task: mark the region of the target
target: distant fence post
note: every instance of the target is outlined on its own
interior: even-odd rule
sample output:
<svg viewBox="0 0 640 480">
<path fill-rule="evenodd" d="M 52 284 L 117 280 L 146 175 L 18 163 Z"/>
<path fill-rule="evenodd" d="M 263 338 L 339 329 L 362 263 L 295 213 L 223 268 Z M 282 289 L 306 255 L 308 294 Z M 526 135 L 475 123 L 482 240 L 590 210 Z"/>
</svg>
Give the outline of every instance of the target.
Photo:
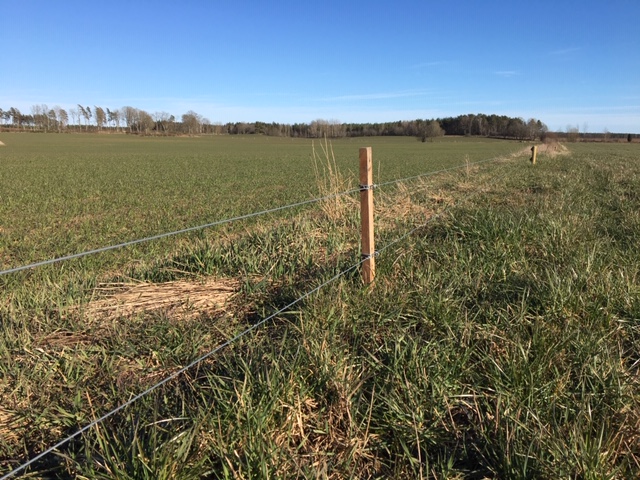
<svg viewBox="0 0 640 480">
<path fill-rule="evenodd" d="M 537 150 L 537 146 L 532 146 L 531 149 L 532 153 L 531 160 L 530 158 L 531 163 L 535 165 L 536 164 Z"/>
<path fill-rule="evenodd" d="M 372 151 L 371 147 L 365 147 L 359 149 L 359 161 L 361 204 L 361 250 L 364 261 L 362 264 L 362 277 L 366 286 L 373 282 L 375 275 L 375 257 L 374 234 L 373 178 L 372 155 Z"/>
</svg>

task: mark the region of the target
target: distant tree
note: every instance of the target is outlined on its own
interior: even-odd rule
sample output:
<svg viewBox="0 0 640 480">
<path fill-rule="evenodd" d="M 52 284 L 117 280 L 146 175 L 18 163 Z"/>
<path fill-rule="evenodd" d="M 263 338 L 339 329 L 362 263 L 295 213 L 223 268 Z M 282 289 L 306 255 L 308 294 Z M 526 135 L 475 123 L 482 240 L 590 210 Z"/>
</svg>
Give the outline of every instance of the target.
<svg viewBox="0 0 640 480">
<path fill-rule="evenodd" d="M 33 127 L 37 129 L 41 129 L 47 132 L 49 119 L 47 113 L 48 113 L 48 109 L 47 105 L 33 105 L 31 108 L 31 114 Z"/>
<path fill-rule="evenodd" d="M 201 128 L 203 133 L 212 133 L 212 127 L 210 119 L 203 117 L 201 120 Z"/>
<path fill-rule="evenodd" d="M 92 119 L 92 114 L 91 110 L 89 106 L 88 105 L 85 109 L 85 114 L 87 129 L 88 131 L 88 127 L 90 123 L 91 117 Z"/>
<path fill-rule="evenodd" d="M 539 120 L 537 122 L 537 135 L 540 140 L 544 140 L 544 139 L 548 132 L 548 128 L 546 124 Z"/>
<path fill-rule="evenodd" d="M 311 137 L 319 138 L 327 136 L 327 137 L 331 136 L 331 122 L 327 120 L 323 119 L 318 119 L 311 122 L 308 132 Z"/>
<path fill-rule="evenodd" d="M 138 110 L 138 131 L 143 134 L 148 135 L 153 128 L 155 123 L 151 115 L 147 112 L 143 110 Z"/>
<path fill-rule="evenodd" d="M 165 134 L 169 134 L 171 129 L 171 124 L 173 123 L 171 119 L 173 117 L 168 113 L 163 111 L 161 112 L 156 112 L 152 115 L 155 123 L 154 129 L 158 132 Z"/>
<path fill-rule="evenodd" d="M 487 136 L 489 133 L 488 124 L 488 120 L 487 120 L 485 115 L 480 114 L 476 116 L 476 122 L 477 134 L 481 136 Z"/>
<path fill-rule="evenodd" d="M 202 117 L 194 111 L 191 110 L 186 113 L 182 115 L 182 123 L 187 133 L 191 135 L 200 133 L 201 129 Z"/>
<path fill-rule="evenodd" d="M 538 136 L 538 127 L 537 123 L 535 119 L 532 118 L 527 121 L 526 128 L 527 135 L 529 138 L 529 140 L 534 141 Z"/>
<path fill-rule="evenodd" d="M 520 140 L 527 138 L 528 134 L 527 126 L 522 118 L 510 118 L 506 126 L 506 129 L 503 136 L 513 138 Z"/>
<path fill-rule="evenodd" d="M 67 111 L 59 106 L 55 106 L 53 110 L 54 110 L 56 115 L 58 132 L 59 132 L 67 128 L 68 123 L 69 119 Z"/>
<path fill-rule="evenodd" d="M 126 106 L 121 108 L 122 118 L 125 122 L 128 129 L 130 133 L 133 133 L 134 128 L 136 127 L 137 117 L 137 108 Z"/>
<path fill-rule="evenodd" d="M 71 108 L 68 113 L 71 117 L 72 121 L 72 123 L 74 126 L 78 125 L 80 116 L 80 114 L 79 110 L 75 108 Z"/>
<path fill-rule="evenodd" d="M 445 133 L 440 124 L 437 120 L 432 120 L 421 124 L 420 139 L 422 142 L 426 142 L 428 140 L 432 141 L 433 138 L 443 136 Z"/>
<path fill-rule="evenodd" d="M 34 119 L 34 123 L 39 127 L 41 123 L 40 118 L 40 105 L 32 105 L 31 108 L 31 114 Z"/>
<path fill-rule="evenodd" d="M 53 129 L 59 130 L 58 124 L 57 115 L 54 109 L 53 108 L 48 111 L 48 128 Z"/>
<path fill-rule="evenodd" d="M 472 135 L 472 129 L 475 116 L 471 114 L 467 114 L 469 115 L 464 115 L 460 117 L 460 124 L 462 128 L 464 136 Z"/>
<path fill-rule="evenodd" d="M 107 107 L 107 120 L 110 125 L 112 122 L 118 132 L 119 129 L 120 123 L 120 111 L 116 109 L 117 110 L 109 110 Z"/>
<path fill-rule="evenodd" d="M 107 107 L 105 111 L 106 115 L 106 118 L 107 126 L 111 126 L 111 125 L 113 121 L 113 114 L 111 110 Z"/>
<path fill-rule="evenodd" d="M 604 141 L 609 143 L 611 135 L 607 128 L 606 129 L 605 127 L 603 137 L 604 135 Z"/>
<path fill-rule="evenodd" d="M 630 143 L 632 142 L 632 136 L 633 135 L 629 134 L 627 136 L 627 142 Z"/>
<path fill-rule="evenodd" d="M 23 116 L 19 109 L 15 108 L 16 107 L 11 107 L 9 111 L 11 120 L 11 124 L 16 127 L 19 128 L 22 126 L 23 122 Z"/>
<path fill-rule="evenodd" d="M 79 104 L 78 103 L 78 108 L 79 116 L 80 118 L 80 116 L 85 119 L 85 130 L 87 130 L 88 132 L 89 121 L 92 115 L 90 108 L 87 106 L 86 108 Z"/>
<path fill-rule="evenodd" d="M 20 120 L 20 124 L 23 130 L 30 126 L 30 127 L 34 127 L 35 123 L 33 115 L 30 115 L 22 114 Z"/>
<path fill-rule="evenodd" d="M 116 131 L 120 131 L 120 126 L 122 118 L 122 111 L 117 109 L 112 111 L 113 120 L 115 124 L 116 130 Z"/>
<path fill-rule="evenodd" d="M 571 127 L 569 124 L 567 127 L 567 135 L 566 137 L 568 142 L 577 142 L 579 138 L 579 127 Z"/>
<path fill-rule="evenodd" d="M 102 128 L 105 124 L 107 120 L 107 117 L 105 112 L 103 108 L 102 107 L 94 106 L 94 113 L 98 130 L 101 130 Z"/>
</svg>

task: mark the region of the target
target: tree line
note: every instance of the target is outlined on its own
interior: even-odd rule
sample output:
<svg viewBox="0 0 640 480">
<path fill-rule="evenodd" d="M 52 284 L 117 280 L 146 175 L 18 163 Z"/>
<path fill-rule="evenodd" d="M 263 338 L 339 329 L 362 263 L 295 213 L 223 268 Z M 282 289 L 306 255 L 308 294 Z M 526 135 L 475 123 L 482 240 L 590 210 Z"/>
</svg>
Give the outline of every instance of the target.
<svg viewBox="0 0 640 480">
<path fill-rule="evenodd" d="M 526 121 L 522 118 L 510 117 L 504 115 L 468 114 L 451 117 L 376 123 L 343 123 L 337 120 L 316 119 L 308 123 L 296 123 L 290 124 L 257 122 L 243 122 L 215 123 L 191 110 L 177 118 L 166 112 L 149 113 L 136 107 L 127 106 L 116 109 L 78 105 L 68 110 L 57 106 L 51 108 L 44 104 L 32 106 L 29 113 L 24 113 L 14 107 L 7 109 L 0 108 L 0 127 L 4 129 L 43 132 L 120 132 L 141 135 L 255 134 L 290 137 L 317 138 L 359 137 L 366 136 L 413 136 L 423 141 L 444 135 L 458 135 L 509 138 L 523 140 L 542 138 L 549 132 L 547 126 L 539 120 L 532 118 Z"/>
<path fill-rule="evenodd" d="M 5 128 L 27 131 L 56 132 L 80 132 L 111 131 L 145 135 L 154 134 L 198 134 L 205 133 L 206 128 L 211 122 L 195 112 L 189 111 L 181 116 L 180 120 L 166 112 L 156 112 L 152 114 L 138 108 L 127 106 L 117 109 L 111 109 L 98 106 L 85 106 L 78 104 L 77 108 L 65 109 L 58 106 L 51 108 L 44 104 L 32 106 L 30 113 L 23 113 L 18 108 L 0 109 L 0 124 Z"/>
</svg>

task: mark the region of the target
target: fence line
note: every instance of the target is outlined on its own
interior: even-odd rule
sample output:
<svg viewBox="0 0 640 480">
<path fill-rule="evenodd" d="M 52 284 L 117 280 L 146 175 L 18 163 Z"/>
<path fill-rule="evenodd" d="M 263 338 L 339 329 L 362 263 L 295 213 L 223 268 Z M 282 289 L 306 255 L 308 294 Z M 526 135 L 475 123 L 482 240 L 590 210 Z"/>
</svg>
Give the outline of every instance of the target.
<svg viewBox="0 0 640 480">
<path fill-rule="evenodd" d="M 287 205 L 220 220 L 201 225 L 133 240 L 117 244 L 68 255 L 51 259 L 33 263 L 0 271 L 1 276 L 43 266 L 49 265 L 121 248 L 181 234 L 200 230 L 268 214 L 292 208 L 319 202 L 333 198 L 359 192 L 361 188 L 354 188 L 343 192 L 331 194 Z M 373 185 L 377 188 L 429 176 L 451 171 L 497 160 L 502 157 L 494 157 L 492 158 L 448 168 L 413 176 L 389 181 Z"/>
<path fill-rule="evenodd" d="M 407 238 L 419 229 L 424 227 L 447 212 L 448 206 L 432 216 L 425 221 L 376 251 L 364 256 L 361 260 L 309 291 L 272 314 L 264 318 L 185 366 L 103 415 L 11 471 L 0 478 L 0 480 L 7 480 L 63 445 L 129 406 L 173 379 L 230 345 L 303 300 L 357 268 L 367 261 Z M 319 201 L 325 199 L 360 191 L 356 189 L 295 204 L 246 215 L 210 224 L 210 226 L 259 215 Z M 37 266 L 95 253 L 131 244 L 194 230 L 198 228 L 207 228 L 202 226 L 152 237 L 114 246 L 96 250 L 32 265 Z M 383 186 L 425 176 L 430 173 L 384 183 Z M 466 164 L 459 167 L 445 169 L 431 173 L 433 174 L 449 171 L 468 166 L 472 164 Z M 464 199 L 468 199 L 481 192 L 477 191 L 467 195 Z M 485 163 L 497 158 L 472 163 L 474 164 Z M 499 178 L 495 177 L 491 183 L 495 183 Z M 23 270 L 29 266 L 18 268 Z M 9 273 L 8 270 L 0 274 Z"/>
<path fill-rule="evenodd" d="M 490 162 L 495 161 L 503 157 L 491 157 L 493 158 L 467 163 L 459 166 L 446 168 L 440 170 L 417 175 L 413 176 L 390 181 L 384 182 L 376 185 L 377 188 L 393 184 L 412 180 L 441 173 L 445 173 L 451 171 Z"/>
<path fill-rule="evenodd" d="M 376 255 L 378 255 L 394 245 L 402 241 L 410 236 L 419 229 L 424 227 L 428 225 L 429 223 L 442 216 L 446 213 L 448 208 L 451 204 L 449 206 L 445 207 L 439 212 L 435 213 L 424 222 L 418 225 L 411 229 L 407 232 L 396 239 L 390 242 L 383 246 L 380 250 L 376 251 Z M 463 197 L 464 200 L 468 200 L 474 196 L 480 194 L 482 191 L 475 191 Z M 491 182 L 489 182 L 485 185 L 491 185 L 495 183 L 499 180 L 504 178 L 504 176 L 499 177 L 494 177 Z"/>
</svg>

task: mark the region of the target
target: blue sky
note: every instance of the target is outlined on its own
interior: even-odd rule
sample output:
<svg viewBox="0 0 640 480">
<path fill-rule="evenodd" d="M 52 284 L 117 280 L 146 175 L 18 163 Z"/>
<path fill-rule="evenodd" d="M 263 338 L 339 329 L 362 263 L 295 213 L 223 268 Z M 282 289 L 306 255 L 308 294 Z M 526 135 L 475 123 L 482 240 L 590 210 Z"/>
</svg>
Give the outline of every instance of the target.
<svg viewBox="0 0 640 480">
<path fill-rule="evenodd" d="M 451 116 L 468 113 L 495 113 L 543 120 L 552 130 L 565 130 L 569 126 L 592 132 L 640 132 L 640 0 L 472 1 L 348 1 L 171 1 L 31 1 L 0 0 L 0 108 L 16 107 L 27 114 L 35 103 L 72 108 L 79 104 L 113 109 L 128 105 L 151 112 L 165 111 L 178 117 L 190 109 L 215 122 L 242 121 L 308 122 L 319 118 L 353 122 L 377 122 Z"/>
</svg>

